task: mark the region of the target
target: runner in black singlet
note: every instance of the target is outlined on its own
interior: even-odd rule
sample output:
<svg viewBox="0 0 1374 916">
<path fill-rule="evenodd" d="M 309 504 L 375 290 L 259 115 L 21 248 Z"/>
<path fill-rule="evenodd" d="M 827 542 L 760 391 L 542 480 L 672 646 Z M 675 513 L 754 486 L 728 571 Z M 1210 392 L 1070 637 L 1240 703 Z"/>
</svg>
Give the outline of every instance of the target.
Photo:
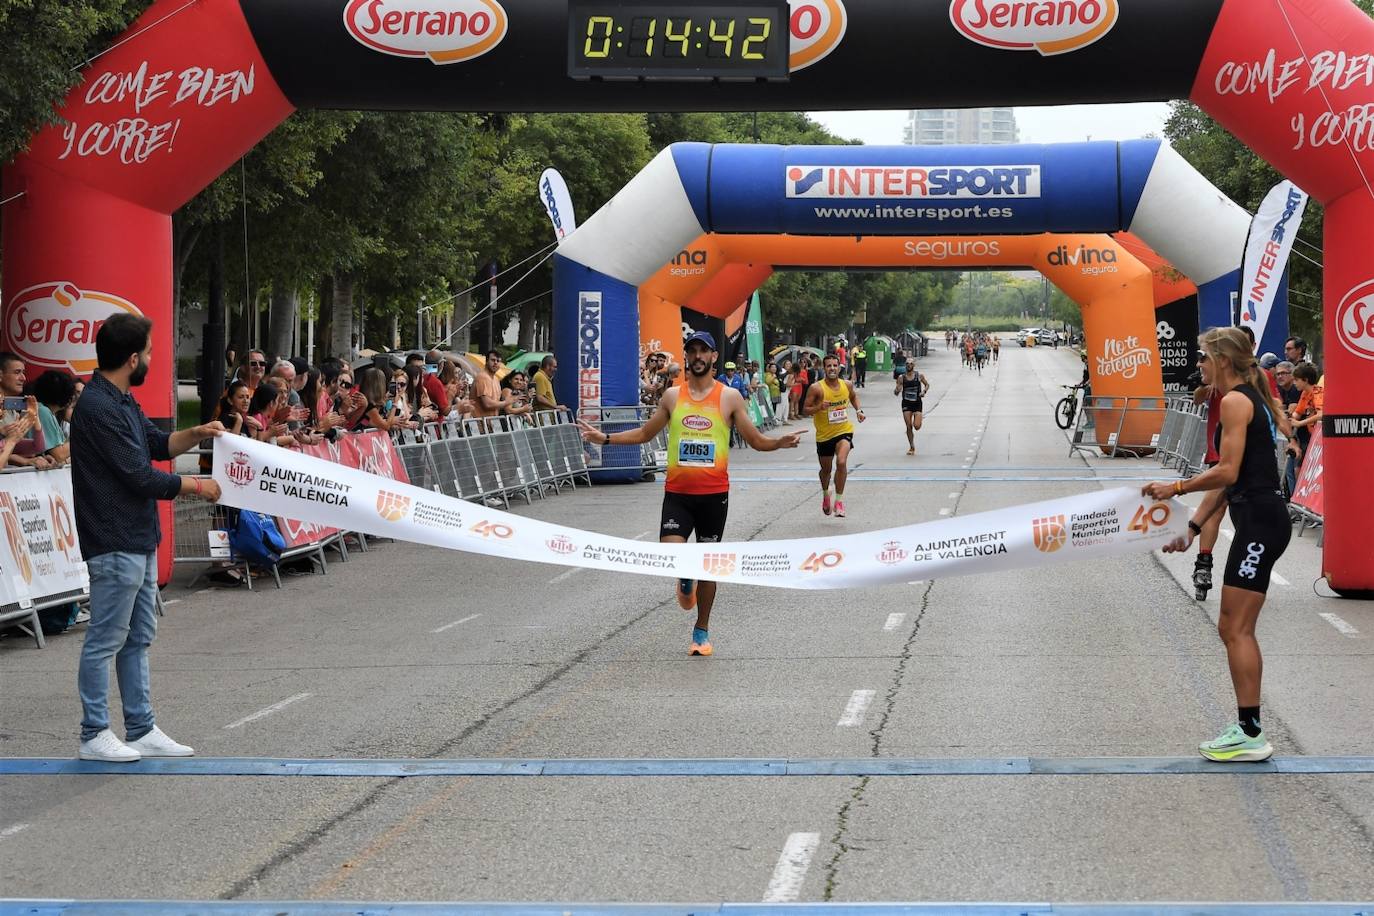
<svg viewBox="0 0 1374 916">
<path fill-rule="evenodd" d="M 1255 761 L 1267 759 L 1273 751 L 1260 726 L 1262 657 L 1254 632 L 1274 565 L 1289 544 L 1291 525 L 1280 488 L 1274 444 L 1283 417 L 1255 360 L 1251 343 L 1238 328 L 1208 330 L 1202 337 L 1198 359 L 1204 382 L 1223 393 L 1217 437 L 1218 464 L 1187 480 L 1153 483 L 1143 488 L 1143 494 L 1161 500 L 1188 492 L 1207 491 L 1189 524 L 1189 534 L 1164 548 L 1167 552 L 1186 551 L 1205 523 L 1229 505 L 1235 532 L 1225 568 L 1218 629 L 1226 649 L 1238 706 L 1238 722 L 1198 748 L 1204 757 L 1218 761 Z"/>
<path fill-rule="evenodd" d="M 894 395 L 900 395 L 906 436 L 909 446 L 907 455 L 915 455 L 914 432 L 922 427 L 923 415 L 923 398 L 929 387 L 928 379 L 916 369 L 914 359 L 906 364 L 905 371 L 894 387 Z"/>
</svg>

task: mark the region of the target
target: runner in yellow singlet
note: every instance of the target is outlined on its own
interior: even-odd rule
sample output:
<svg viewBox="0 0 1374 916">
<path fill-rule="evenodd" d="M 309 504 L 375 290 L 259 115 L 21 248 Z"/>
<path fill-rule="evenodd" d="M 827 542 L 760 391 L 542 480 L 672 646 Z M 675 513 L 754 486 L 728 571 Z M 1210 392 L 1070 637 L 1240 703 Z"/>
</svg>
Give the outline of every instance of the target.
<svg viewBox="0 0 1374 916">
<path fill-rule="evenodd" d="M 859 422 L 864 422 L 865 416 L 854 387 L 849 381 L 840 379 L 840 364 L 837 356 L 826 356 L 823 363 L 824 377 L 809 388 L 802 414 L 814 417 L 817 440 L 816 447 L 820 465 L 819 476 L 823 495 L 821 511 L 828 516 L 833 511 L 830 486 L 833 466 L 835 486 L 833 510 L 836 517 L 845 517 L 844 492 L 847 479 L 847 458 L 853 446 L 854 427 L 850 421 L 848 411 L 851 406 L 855 409 Z"/>
<path fill-rule="evenodd" d="M 728 508 L 729 485 L 728 464 L 731 426 L 753 450 L 764 451 L 797 447 L 801 434 L 800 430 L 774 439 L 761 434 L 751 420 L 741 393 L 715 380 L 711 372 L 717 356 L 713 336 L 700 331 L 689 338 L 684 346 L 687 372 L 685 382 L 665 391 L 649 421 L 637 429 L 608 434 L 580 421 L 583 439 L 600 446 L 640 446 L 668 427 L 668 471 L 661 517 L 660 542 L 685 543 L 695 530 L 698 543 L 716 543 L 722 539 Z M 709 622 L 716 592 L 716 582 L 680 579 L 677 584 L 677 601 L 686 610 L 697 609 L 689 656 L 709 656 L 714 652 L 709 639 Z"/>
</svg>

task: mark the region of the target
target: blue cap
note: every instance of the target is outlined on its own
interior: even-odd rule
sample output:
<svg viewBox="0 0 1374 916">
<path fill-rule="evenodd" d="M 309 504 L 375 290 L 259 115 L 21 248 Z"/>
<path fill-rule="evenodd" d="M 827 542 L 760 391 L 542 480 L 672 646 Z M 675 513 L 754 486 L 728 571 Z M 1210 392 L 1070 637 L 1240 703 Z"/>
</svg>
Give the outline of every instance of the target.
<svg viewBox="0 0 1374 916">
<path fill-rule="evenodd" d="M 684 343 L 684 350 L 693 342 L 700 341 L 706 344 L 710 350 L 715 351 L 717 348 L 713 337 L 709 332 L 699 331 L 692 334 Z"/>
</svg>

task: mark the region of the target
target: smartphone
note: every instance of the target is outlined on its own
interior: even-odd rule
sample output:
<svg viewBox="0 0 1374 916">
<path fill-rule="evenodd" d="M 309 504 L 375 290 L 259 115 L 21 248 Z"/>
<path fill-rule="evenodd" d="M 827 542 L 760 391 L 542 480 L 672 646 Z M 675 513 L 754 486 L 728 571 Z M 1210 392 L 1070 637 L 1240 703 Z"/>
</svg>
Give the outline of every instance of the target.
<svg viewBox="0 0 1374 916">
<path fill-rule="evenodd" d="M 22 397 L 4 397 L 3 400 L 2 410 L 7 411 L 22 412 L 26 410 L 27 405 L 26 398 Z"/>
<path fill-rule="evenodd" d="M 438 373 L 438 366 L 431 364 L 426 364 L 424 367 L 425 374 L 434 375 Z"/>
</svg>

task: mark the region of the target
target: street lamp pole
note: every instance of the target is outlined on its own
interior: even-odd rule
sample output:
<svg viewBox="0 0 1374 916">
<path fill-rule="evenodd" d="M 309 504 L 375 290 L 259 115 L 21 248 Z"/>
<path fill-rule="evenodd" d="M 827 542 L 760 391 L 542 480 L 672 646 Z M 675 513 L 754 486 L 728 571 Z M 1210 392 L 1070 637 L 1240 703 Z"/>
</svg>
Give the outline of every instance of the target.
<svg viewBox="0 0 1374 916">
<path fill-rule="evenodd" d="M 419 305 L 417 309 L 417 349 L 423 351 L 425 347 L 424 338 L 424 314 L 434 310 L 432 306 L 427 306 L 425 297 L 421 296 Z"/>
</svg>

